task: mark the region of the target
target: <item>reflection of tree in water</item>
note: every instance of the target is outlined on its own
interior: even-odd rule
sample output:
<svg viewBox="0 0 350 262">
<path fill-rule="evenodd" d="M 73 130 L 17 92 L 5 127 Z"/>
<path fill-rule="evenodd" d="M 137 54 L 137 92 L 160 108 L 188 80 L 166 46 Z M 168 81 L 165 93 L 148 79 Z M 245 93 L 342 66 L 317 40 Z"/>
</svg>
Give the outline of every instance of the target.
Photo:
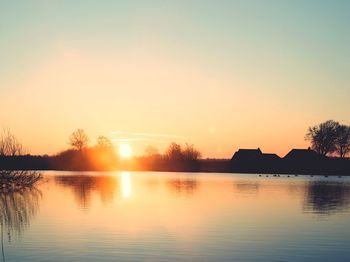
<svg viewBox="0 0 350 262">
<path fill-rule="evenodd" d="M 311 211 L 318 214 L 330 214 L 343 211 L 349 208 L 350 196 L 350 183 L 333 182 L 319 181 L 317 182 L 311 182 L 307 184 L 306 189 L 305 203 L 304 206 L 307 211 Z"/>
<path fill-rule="evenodd" d="M 167 184 L 171 190 L 176 192 L 177 193 L 181 194 L 183 193 L 191 195 L 195 192 L 194 191 L 198 189 L 198 182 L 194 179 L 180 179 L 176 178 L 178 179 L 170 179 Z"/>
<path fill-rule="evenodd" d="M 5 232 L 8 236 L 8 240 L 10 243 L 13 236 L 19 237 L 25 229 L 29 227 L 30 221 L 36 214 L 39 206 L 39 202 L 42 196 L 42 192 L 34 186 L 41 178 L 41 174 L 36 172 L 22 171 L 0 171 L 0 213 L 1 235 L 2 252 L 3 262 L 5 259 L 3 241 Z"/>
<path fill-rule="evenodd" d="M 77 175 L 72 176 L 59 176 L 55 177 L 56 182 L 59 184 L 73 189 L 74 195 L 78 204 L 84 209 L 90 208 L 91 202 L 91 194 L 94 192 L 99 192 L 102 202 L 111 202 L 114 196 L 114 193 L 117 187 L 117 178 L 114 176 L 99 176 Z"/>
<path fill-rule="evenodd" d="M 255 182 L 243 181 L 239 181 L 241 182 L 234 183 L 234 184 L 236 188 L 238 193 L 253 194 L 257 194 L 259 190 L 259 183 Z"/>
<path fill-rule="evenodd" d="M 38 209 L 39 205 L 39 201 L 42 195 L 41 191 L 33 186 L 18 190 L 4 193 L 0 192 L 1 224 L 5 227 L 10 241 L 13 234 L 21 235 L 22 232 L 28 227 L 30 223 L 30 219 L 35 215 Z"/>
</svg>

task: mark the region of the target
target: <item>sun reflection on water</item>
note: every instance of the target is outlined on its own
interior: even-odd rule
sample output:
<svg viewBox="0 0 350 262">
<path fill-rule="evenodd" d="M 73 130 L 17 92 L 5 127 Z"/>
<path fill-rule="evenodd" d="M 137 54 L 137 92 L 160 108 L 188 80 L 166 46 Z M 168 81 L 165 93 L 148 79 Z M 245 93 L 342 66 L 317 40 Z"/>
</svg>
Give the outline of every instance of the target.
<svg viewBox="0 0 350 262">
<path fill-rule="evenodd" d="M 130 173 L 128 172 L 122 172 L 121 175 L 121 187 L 122 197 L 125 198 L 130 198 L 131 194 L 131 182 Z"/>
</svg>

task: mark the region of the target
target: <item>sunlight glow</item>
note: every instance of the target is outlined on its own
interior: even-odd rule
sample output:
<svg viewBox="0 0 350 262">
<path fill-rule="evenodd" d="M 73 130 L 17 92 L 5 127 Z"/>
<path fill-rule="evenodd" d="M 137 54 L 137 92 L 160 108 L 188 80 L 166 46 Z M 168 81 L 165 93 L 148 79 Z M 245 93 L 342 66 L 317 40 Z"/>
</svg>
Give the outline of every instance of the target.
<svg viewBox="0 0 350 262">
<path fill-rule="evenodd" d="M 122 172 L 121 175 L 121 187 L 122 197 L 125 198 L 129 198 L 131 195 L 131 184 L 130 173 L 128 172 Z"/>
<path fill-rule="evenodd" d="M 128 144 L 122 144 L 120 145 L 119 146 L 119 152 L 120 156 L 124 158 L 128 158 L 131 157 L 132 153 L 132 149 L 130 145 Z"/>
</svg>

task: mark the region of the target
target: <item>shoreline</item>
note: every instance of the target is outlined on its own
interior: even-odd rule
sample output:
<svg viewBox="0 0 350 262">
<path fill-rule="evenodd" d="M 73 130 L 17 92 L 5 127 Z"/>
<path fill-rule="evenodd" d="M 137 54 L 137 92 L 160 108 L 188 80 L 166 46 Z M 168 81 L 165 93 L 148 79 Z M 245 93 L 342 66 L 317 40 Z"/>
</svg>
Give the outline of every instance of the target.
<svg viewBox="0 0 350 262">
<path fill-rule="evenodd" d="M 154 170 L 148 169 L 103 169 L 96 170 L 90 169 L 83 169 L 79 170 L 75 169 L 1 169 L 0 167 L 0 171 L 27 171 L 48 172 L 46 171 L 53 172 L 148 172 L 171 173 L 190 173 L 195 174 L 200 173 L 215 174 L 229 174 L 252 175 L 256 175 L 260 177 L 276 177 L 274 178 L 283 177 L 296 177 L 300 176 L 317 177 L 350 177 L 350 173 L 333 173 L 333 174 L 325 172 L 311 173 L 284 173 L 278 172 L 280 173 L 266 172 L 244 172 L 224 171 L 220 171 L 196 170 L 198 171 L 190 170 L 158 170 L 152 169 Z"/>
<path fill-rule="evenodd" d="M 121 161 L 109 166 L 96 166 L 84 161 L 79 162 L 74 165 L 66 165 L 66 161 L 59 164 L 53 162 L 52 158 L 48 156 L 17 156 L 13 157 L 0 157 L 0 170 L 27 170 L 70 171 L 139 171 L 162 172 L 190 172 L 197 173 L 201 172 L 210 173 L 229 173 L 244 174 L 279 175 L 310 175 L 333 176 L 350 176 L 350 158 L 339 159 L 337 158 L 327 158 L 314 161 L 295 160 L 293 161 L 281 159 L 272 162 L 252 159 L 242 161 L 228 160 L 209 160 L 205 159 L 185 162 L 181 161 L 141 161 L 136 159 L 128 161 Z"/>
</svg>

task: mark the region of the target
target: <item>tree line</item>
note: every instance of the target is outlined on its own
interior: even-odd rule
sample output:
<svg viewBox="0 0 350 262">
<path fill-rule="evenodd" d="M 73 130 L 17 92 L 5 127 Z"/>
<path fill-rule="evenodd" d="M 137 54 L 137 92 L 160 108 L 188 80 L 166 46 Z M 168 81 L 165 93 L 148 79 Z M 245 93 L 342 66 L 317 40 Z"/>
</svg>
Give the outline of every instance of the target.
<svg viewBox="0 0 350 262">
<path fill-rule="evenodd" d="M 311 148 L 319 154 L 325 156 L 338 156 L 343 158 L 350 154 L 350 126 L 338 122 L 333 120 L 328 120 L 317 125 L 309 127 L 305 139 L 311 143 Z M 71 147 L 53 156 L 56 160 L 60 159 L 62 163 L 66 161 L 70 158 L 75 158 L 77 162 L 86 161 L 88 156 L 89 161 L 94 158 L 99 159 L 100 165 L 104 165 L 108 163 L 111 167 L 113 163 L 118 162 L 119 158 L 116 153 L 112 141 L 105 136 L 98 136 L 97 143 L 93 146 L 89 147 L 89 138 L 83 129 L 76 129 L 69 137 L 68 143 Z M 201 153 L 192 145 L 186 143 L 184 146 L 173 142 L 168 147 L 163 154 L 160 154 L 157 149 L 151 146 L 145 149 L 145 155 L 138 158 L 146 161 L 154 161 L 181 162 L 198 161 L 201 157 Z M 22 144 L 9 129 L 3 129 L 0 135 L 0 156 L 21 156 L 27 153 Z"/>
<path fill-rule="evenodd" d="M 192 145 L 187 143 L 183 146 L 174 142 L 170 144 L 163 154 L 160 154 L 156 148 L 150 146 L 145 151 L 145 155 L 123 160 L 118 155 L 111 140 L 104 136 L 98 136 L 96 145 L 89 147 L 89 138 L 83 129 L 76 129 L 70 136 L 68 142 L 70 148 L 52 157 L 53 168 L 60 169 L 78 170 L 82 169 L 103 170 L 110 170 L 120 168 L 141 170 L 147 167 L 157 170 L 165 170 L 178 168 L 182 170 L 194 170 L 201 155 L 201 153 Z"/>
</svg>

